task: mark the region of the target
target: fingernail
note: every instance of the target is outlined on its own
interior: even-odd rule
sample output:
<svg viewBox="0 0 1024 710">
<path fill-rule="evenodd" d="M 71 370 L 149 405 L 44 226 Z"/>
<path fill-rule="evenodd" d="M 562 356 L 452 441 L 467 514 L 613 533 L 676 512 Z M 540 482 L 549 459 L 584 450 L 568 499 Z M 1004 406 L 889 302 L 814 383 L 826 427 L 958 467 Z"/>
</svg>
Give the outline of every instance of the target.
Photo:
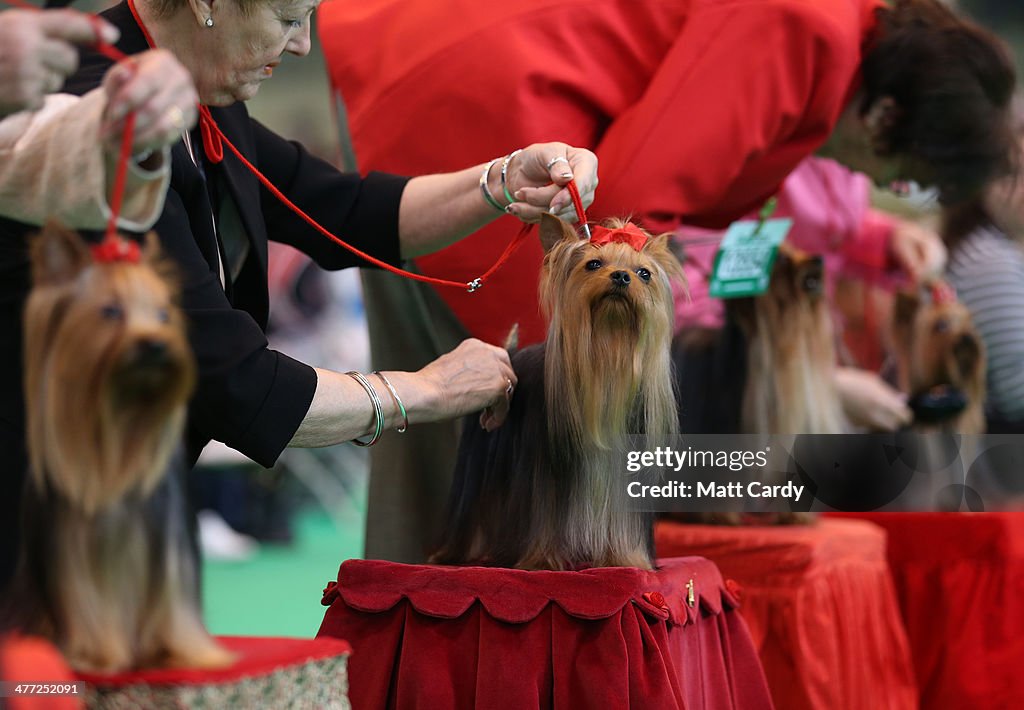
<svg viewBox="0 0 1024 710">
<path fill-rule="evenodd" d="M 565 179 L 572 179 L 573 177 L 573 173 L 571 172 L 565 172 L 561 174 L 561 177 Z"/>
<path fill-rule="evenodd" d="M 101 39 L 108 44 L 113 44 L 117 42 L 120 36 L 118 28 L 112 25 L 107 24 L 102 26 L 101 33 Z"/>
<path fill-rule="evenodd" d="M 519 190 L 514 193 L 514 198 L 515 196 L 516 200 L 522 201 L 524 195 L 523 190 Z"/>
</svg>

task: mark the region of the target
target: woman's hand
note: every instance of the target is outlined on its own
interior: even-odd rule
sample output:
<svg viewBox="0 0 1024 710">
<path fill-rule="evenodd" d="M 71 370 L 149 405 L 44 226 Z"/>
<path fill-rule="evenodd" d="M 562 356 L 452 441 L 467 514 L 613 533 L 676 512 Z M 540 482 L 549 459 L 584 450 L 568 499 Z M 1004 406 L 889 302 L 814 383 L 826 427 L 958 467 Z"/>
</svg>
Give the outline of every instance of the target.
<svg viewBox="0 0 1024 710">
<path fill-rule="evenodd" d="M 432 394 L 427 397 L 425 411 L 421 413 L 410 412 L 410 422 L 450 419 L 483 410 L 481 425 L 489 431 L 494 430 L 504 422 L 517 379 L 511 365 L 507 351 L 475 339 L 464 341 L 454 350 L 434 360 L 415 375 Z"/>
<path fill-rule="evenodd" d="M 528 224 L 538 222 L 543 213 L 548 212 L 568 221 L 578 221 L 568 190 L 564 187 L 574 178 L 585 208 L 593 202 L 598 182 L 597 172 L 598 162 L 595 153 L 582 148 L 577 148 L 558 142 L 530 145 L 515 155 L 509 163 L 507 173 L 507 187 L 515 200 L 506 210 Z"/>
<path fill-rule="evenodd" d="M 907 405 L 905 396 L 890 386 L 875 373 L 852 367 L 838 367 L 835 374 L 835 381 L 843 408 L 847 416 L 853 424 L 875 431 L 894 431 L 911 423 L 913 419 L 913 413 Z"/>
<path fill-rule="evenodd" d="M 131 111 L 136 111 L 136 122 L 133 140 L 133 154 L 156 150 L 180 141 L 182 132 L 193 126 L 196 122 L 198 97 L 190 74 L 168 50 L 154 49 L 132 57 L 117 64 L 107 72 L 102 85 L 108 97 L 101 133 L 109 155 L 118 156 L 126 117 Z"/>
<path fill-rule="evenodd" d="M 913 283 L 918 284 L 941 275 L 945 268 L 948 253 L 940 237 L 933 231 L 909 221 L 899 220 L 894 227 L 890 245 L 891 253 Z"/>
<path fill-rule="evenodd" d="M 32 11 L 27 10 L 10 10 L 0 13 L 0 117 L 17 111 L 38 109 L 42 105 L 45 95 L 59 90 L 67 77 L 78 69 L 78 54 L 73 44 L 86 45 L 101 39 L 109 43 L 115 42 L 119 36 L 118 30 L 107 22 L 98 20 L 95 26 L 86 14 L 72 10 Z"/>
</svg>

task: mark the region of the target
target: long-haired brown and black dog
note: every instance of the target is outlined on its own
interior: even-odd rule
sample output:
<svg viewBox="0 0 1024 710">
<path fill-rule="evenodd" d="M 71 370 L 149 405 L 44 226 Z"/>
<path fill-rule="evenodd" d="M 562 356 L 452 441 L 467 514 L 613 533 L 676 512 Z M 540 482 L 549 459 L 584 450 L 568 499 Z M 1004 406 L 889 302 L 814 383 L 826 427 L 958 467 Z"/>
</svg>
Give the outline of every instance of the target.
<svg viewBox="0 0 1024 710">
<path fill-rule="evenodd" d="M 986 427 L 984 411 L 986 366 L 984 345 L 967 308 L 958 301 L 952 289 L 944 281 L 933 281 L 920 293 L 899 292 L 893 306 L 891 339 L 896 361 L 900 388 L 909 394 L 911 407 L 915 410 L 915 429 L 925 431 L 938 429 L 963 434 L 983 434 Z"/>
<path fill-rule="evenodd" d="M 181 439 L 186 404 L 195 381 L 194 366 L 174 292 L 152 233 L 141 252 L 135 243 L 110 241 L 91 249 L 78 234 L 49 223 L 31 246 L 33 285 L 25 310 L 25 369 L 30 472 L 22 514 L 22 556 L 13 588 L 13 610 L 24 630 L 51 638 L 76 670 L 112 671 L 151 666 L 212 667 L 231 660 L 206 632 L 198 610 L 196 561 L 186 530 L 186 507 L 179 481 L 167 474 L 173 454 Z"/>
<path fill-rule="evenodd" d="M 726 300 L 726 325 L 719 331 L 698 330 L 680 333 L 674 345 L 681 392 L 681 416 L 684 431 L 692 433 L 797 434 L 829 434 L 846 432 L 849 428 L 834 382 L 836 355 L 830 314 L 823 295 L 825 272 L 822 258 L 782 243 L 774 264 L 767 292 L 758 296 Z"/>
<path fill-rule="evenodd" d="M 670 342 L 674 317 L 670 281 L 683 278 L 679 262 L 669 249 L 667 235 L 652 238 L 633 224 L 613 221 L 594 229 L 592 241 L 581 240 L 571 226 L 547 215 L 539 227 L 546 253 L 540 289 L 542 307 L 550 323 L 546 342 L 514 352 L 512 361 L 519 380 L 505 424 L 494 432 L 483 431 L 475 419 L 467 420 L 460 447 L 451 494 L 447 528 L 432 562 L 444 564 L 481 564 L 529 569 L 567 570 L 586 566 L 652 566 L 651 517 L 626 509 L 623 453 L 632 434 L 660 440 L 678 432 L 677 407 L 671 371 Z"/>
</svg>

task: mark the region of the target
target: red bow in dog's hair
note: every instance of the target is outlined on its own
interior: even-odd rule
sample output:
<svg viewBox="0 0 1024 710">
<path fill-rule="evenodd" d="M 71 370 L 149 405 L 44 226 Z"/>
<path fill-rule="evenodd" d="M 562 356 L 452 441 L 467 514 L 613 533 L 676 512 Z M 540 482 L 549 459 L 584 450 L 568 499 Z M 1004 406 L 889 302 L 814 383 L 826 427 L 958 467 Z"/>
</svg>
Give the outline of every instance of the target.
<svg viewBox="0 0 1024 710">
<path fill-rule="evenodd" d="M 108 236 L 100 244 L 92 245 L 91 249 L 94 260 L 99 263 L 111 263 L 116 262 L 139 263 L 141 255 L 139 244 L 135 242 L 116 236 Z"/>
<path fill-rule="evenodd" d="M 609 243 L 615 242 L 628 244 L 637 251 L 641 251 L 647 241 L 647 236 L 640 228 L 631 223 L 627 223 L 620 228 L 610 229 L 599 226 L 592 226 L 591 244 L 598 246 Z"/>
<path fill-rule="evenodd" d="M 935 282 L 931 286 L 931 296 L 933 304 L 938 305 L 945 305 L 957 302 L 957 296 L 955 290 L 945 281 L 940 280 Z"/>
</svg>

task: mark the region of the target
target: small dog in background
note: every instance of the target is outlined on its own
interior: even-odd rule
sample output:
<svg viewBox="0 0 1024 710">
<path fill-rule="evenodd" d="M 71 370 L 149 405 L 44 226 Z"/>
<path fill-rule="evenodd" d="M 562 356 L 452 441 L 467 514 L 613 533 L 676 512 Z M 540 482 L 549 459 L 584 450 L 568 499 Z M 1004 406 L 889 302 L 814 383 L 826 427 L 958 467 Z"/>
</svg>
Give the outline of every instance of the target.
<svg viewBox="0 0 1024 710">
<path fill-rule="evenodd" d="M 970 313 L 946 282 L 936 281 L 927 285 L 924 294 L 899 292 L 896 296 L 893 308 L 891 336 L 900 389 L 909 394 L 909 403 L 915 414 L 915 429 L 928 431 L 937 429 L 964 434 L 982 434 L 985 430 L 984 402 L 986 370 L 984 344 L 974 326 Z"/>
<path fill-rule="evenodd" d="M 720 331 L 699 330 L 681 333 L 674 347 L 681 394 L 681 416 L 684 431 L 692 433 L 797 434 L 827 434 L 847 432 L 849 428 L 834 381 L 836 354 L 830 315 L 824 299 L 824 265 L 821 256 L 809 254 L 783 243 L 774 263 L 768 289 L 762 296 L 726 299 L 726 326 Z"/>
<path fill-rule="evenodd" d="M 186 506 L 180 482 L 167 473 L 181 438 L 187 401 L 195 383 L 194 365 L 165 264 L 159 260 L 156 236 L 150 233 L 142 250 L 135 243 L 113 239 L 91 248 L 76 233 L 50 223 L 31 246 L 33 286 L 25 310 L 25 369 L 30 474 L 22 513 L 22 557 L 14 584 L 13 609 L 24 630 L 51 638 L 75 669 L 106 672 L 153 666 L 217 667 L 231 660 L 206 631 L 200 619 L 196 561 L 186 530 Z"/>
<path fill-rule="evenodd" d="M 651 517 L 627 509 L 622 455 L 632 434 L 662 440 L 678 432 L 677 407 L 671 372 L 670 342 L 674 317 L 670 280 L 683 278 L 680 264 L 669 248 L 667 235 L 652 238 L 633 224 L 616 221 L 594 228 L 592 241 L 581 240 L 571 226 L 545 214 L 539 232 L 546 251 L 540 289 L 541 303 L 550 324 L 546 342 L 513 353 L 512 362 L 519 380 L 506 422 L 494 432 L 483 431 L 475 418 L 468 418 L 460 446 L 449 505 L 448 526 L 432 562 L 443 564 L 481 564 L 528 569 L 566 570 L 587 566 L 652 567 Z"/>
</svg>

